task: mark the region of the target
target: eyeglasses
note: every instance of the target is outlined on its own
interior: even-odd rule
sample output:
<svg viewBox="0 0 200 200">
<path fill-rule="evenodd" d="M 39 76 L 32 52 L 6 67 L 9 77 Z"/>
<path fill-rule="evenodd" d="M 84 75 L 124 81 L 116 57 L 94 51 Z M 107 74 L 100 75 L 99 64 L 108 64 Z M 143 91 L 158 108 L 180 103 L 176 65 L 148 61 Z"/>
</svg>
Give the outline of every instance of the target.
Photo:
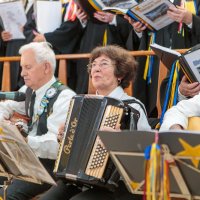
<svg viewBox="0 0 200 200">
<path fill-rule="evenodd" d="M 92 69 L 93 68 L 97 67 L 97 66 L 101 69 L 105 69 L 105 68 L 113 66 L 113 64 L 111 63 L 106 62 L 102 62 L 98 63 L 94 62 L 88 65 L 88 67 Z"/>
</svg>

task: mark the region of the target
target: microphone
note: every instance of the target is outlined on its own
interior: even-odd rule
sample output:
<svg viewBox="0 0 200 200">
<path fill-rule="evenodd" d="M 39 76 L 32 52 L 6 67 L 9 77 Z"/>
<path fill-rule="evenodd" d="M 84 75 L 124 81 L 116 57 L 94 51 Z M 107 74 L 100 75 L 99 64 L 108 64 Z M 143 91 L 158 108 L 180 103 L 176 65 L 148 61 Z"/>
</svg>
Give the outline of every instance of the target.
<svg viewBox="0 0 200 200">
<path fill-rule="evenodd" d="M 24 101 L 26 97 L 25 93 L 21 92 L 0 92 L 0 100 L 12 100 L 20 102 L 20 101 Z"/>
</svg>

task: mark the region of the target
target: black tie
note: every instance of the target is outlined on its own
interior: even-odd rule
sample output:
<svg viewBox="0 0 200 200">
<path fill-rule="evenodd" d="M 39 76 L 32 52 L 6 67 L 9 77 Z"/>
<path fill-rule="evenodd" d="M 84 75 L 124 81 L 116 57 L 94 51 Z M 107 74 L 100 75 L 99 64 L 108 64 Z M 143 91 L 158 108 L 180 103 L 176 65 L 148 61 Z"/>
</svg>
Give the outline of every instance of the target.
<svg viewBox="0 0 200 200">
<path fill-rule="evenodd" d="M 37 93 L 33 92 L 31 98 L 29 110 L 29 114 L 30 118 L 29 125 L 33 124 L 32 123 L 32 119 L 34 110 L 34 106 L 36 94 Z"/>
</svg>

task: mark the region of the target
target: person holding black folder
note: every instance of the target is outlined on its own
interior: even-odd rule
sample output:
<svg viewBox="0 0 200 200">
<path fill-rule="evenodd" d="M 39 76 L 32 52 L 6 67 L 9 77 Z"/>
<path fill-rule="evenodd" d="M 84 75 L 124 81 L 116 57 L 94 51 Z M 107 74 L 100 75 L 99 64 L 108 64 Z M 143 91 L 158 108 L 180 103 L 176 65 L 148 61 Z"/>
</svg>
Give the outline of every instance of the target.
<svg viewBox="0 0 200 200">
<path fill-rule="evenodd" d="M 77 17 L 76 16 L 76 10 L 77 8 L 74 2 L 74 0 L 66 0 L 62 2 L 62 21 L 60 27 L 57 27 L 54 31 L 48 32 L 42 34 L 37 30 L 36 21 L 34 13 L 38 12 L 35 10 L 36 5 L 31 7 L 33 13 L 33 17 L 29 18 L 26 23 L 24 27 L 24 34 L 26 37 L 26 41 L 29 42 L 42 42 L 46 41 L 50 43 L 52 46 L 55 53 L 56 54 L 69 54 L 77 52 L 83 31 L 79 21 Z M 71 61 L 67 61 L 68 69 L 67 67 L 68 73 L 67 71 L 68 77 L 66 77 L 68 82 L 68 86 L 73 89 L 75 89 L 75 81 L 76 79 L 75 74 L 76 66 L 75 62 L 70 60 Z M 57 75 L 57 71 L 56 69 L 55 75 Z"/>
<path fill-rule="evenodd" d="M 175 8 L 171 8 L 168 11 L 169 18 L 170 17 L 176 21 L 170 25 L 156 32 L 152 32 L 148 30 L 144 24 L 129 19 L 129 21 L 132 25 L 134 29 L 141 37 L 140 50 L 150 50 L 149 45 L 154 42 L 163 46 L 174 49 L 180 49 L 189 48 L 199 43 L 200 43 L 200 37 L 199 26 L 200 16 L 199 18 L 200 10 L 200 1 L 187 1 L 183 4 L 182 1 L 183 0 L 176 0 L 173 2 L 176 6 Z M 159 62 L 158 58 L 154 56 L 153 59 L 151 56 L 151 62 L 147 63 L 148 57 L 141 57 L 138 59 L 139 65 L 138 75 L 134 85 L 133 91 L 135 96 L 143 102 L 147 108 L 148 116 L 153 117 L 157 117 L 156 101 L 157 82 L 158 76 Z M 168 79 L 164 81 L 161 87 L 161 99 L 164 99 L 165 94 L 166 86 Z M 147 74 L 146 80 L 143 78 L 145 69 L 150 71 Z M 184 14 L 189 14 L 189 17 L 184 16 Z M 186 7 L 183 8 L 183 5 Z M 179 16 L 179 18 L 176 17 Z"/>
<path fill-rule="evenodd" d="M 86 53 L 90 52 L 97 46 L 103 46 L 115 44 L 127 49 L 127 43 L 129 36 L 129 34 L 132 28 L 130 25 L 123 17 L 106 12 L 100 11 L 96 11 L 92 6 L 88 0 L 84 1 L 76 0 L 77 4 L 80 6 L 80 10 L 78 11 L 77 16 L 81 22 L 82 20 L 81 11 L 86 13 L 87 17 L 84 21 L 83 19 L 84 23 L 80 23 L 80 26 L 82 26 L 83 33 L 80 44 L 79 53 Z M 88 87 L 88 78 L 87 67 L 88 59 L 79 59 L 77 62 L 77 69 L 76 74 L 77 72 L 76 92 L 81 94 L 87 93 Z M 140 40 L 134 32 L 134 41 L 132 45 L 135 50 L 137 50 L 139 45 Z"/>
</svg>

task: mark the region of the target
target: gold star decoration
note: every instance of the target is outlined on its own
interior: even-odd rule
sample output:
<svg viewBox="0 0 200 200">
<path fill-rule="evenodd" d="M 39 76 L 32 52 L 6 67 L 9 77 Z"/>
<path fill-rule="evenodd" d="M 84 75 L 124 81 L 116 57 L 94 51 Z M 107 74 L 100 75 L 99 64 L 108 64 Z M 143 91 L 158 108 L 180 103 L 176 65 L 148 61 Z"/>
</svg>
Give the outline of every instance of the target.
<svg viewBox="0 0 200 200">
<path fill-rule="evenodd" d="M 184 149 L 184 150 L 176 154 L 176 155 L 181 156 L 190 156 L 191 158 L 191 160 L 193 164 L 197 169 L 199 164 L 199 159 L 195 158 L 198 157 L 200 157 L 200 145 L 195 146 L 191 146 L 190 144 L 183 140 L 184 139 L 179 138 L 179 141 L 182 146 Z"/>
<path fill-rule="evenodd" d="M 130 184 L 131 186 L 134 190 L 138 188 L 140 184 L 136 182 L 132 181 L 131 182 Z"/>
</svg>

